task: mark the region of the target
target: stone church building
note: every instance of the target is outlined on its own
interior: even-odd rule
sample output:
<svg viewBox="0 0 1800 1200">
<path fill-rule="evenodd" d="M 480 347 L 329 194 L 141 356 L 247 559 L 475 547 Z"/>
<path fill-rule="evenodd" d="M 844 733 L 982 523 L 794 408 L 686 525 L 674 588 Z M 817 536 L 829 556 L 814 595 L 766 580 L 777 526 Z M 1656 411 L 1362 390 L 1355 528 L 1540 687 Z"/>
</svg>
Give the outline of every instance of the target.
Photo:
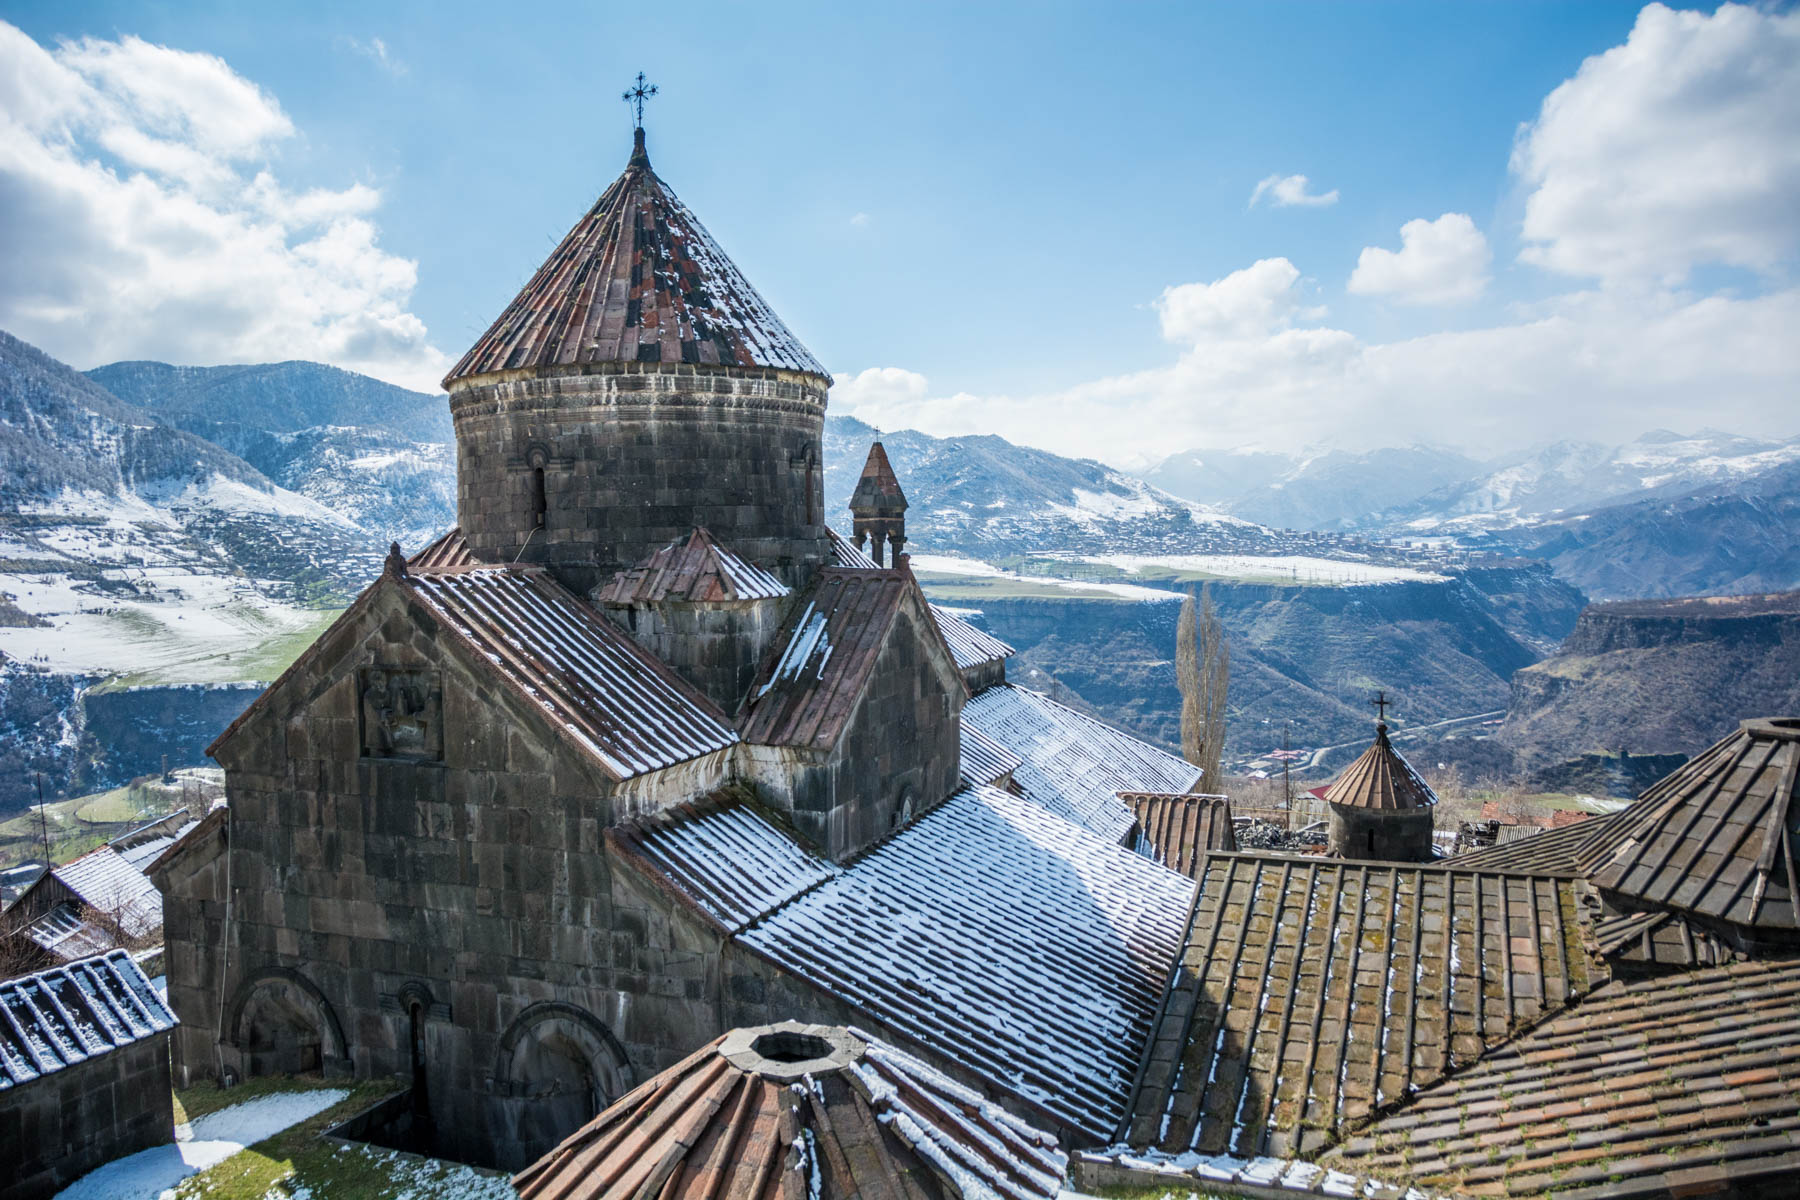
<svg viewBox="0 0 1800 1200">
<path fill-rule="evenodd" d="M 865 1026 L 1071 1136 L 1101 1137 L 1126 1112 L 1137 1045 L 1153 1026 L 1166 968 L 1179 950 L 1194 884 L 1130 850 L 1136 826 L 1117 793 L 1187 793 L 1199 774 L 1183 761 L 1004 680 L 1009 647 L 924 597 L 906 562 L 903 491 L 878 443 L 857 491 L 850 542 L 826 526 L 820 448 L 830 378 L 651 168 L 640 128 L 630 163 L 445 379 L 458 442 L 458 528 L 408 560 L 395 548 L 382 575 L 209 749 L 225 769 L 229 803 L 155 866 L 165 911 L 177 1081 L 292 1071 L 408 1079 L 426 1147 L 503 1167 L 527 1164 L 627 1090 L 733 1027 L 791 1019 Z"/>
</svg>

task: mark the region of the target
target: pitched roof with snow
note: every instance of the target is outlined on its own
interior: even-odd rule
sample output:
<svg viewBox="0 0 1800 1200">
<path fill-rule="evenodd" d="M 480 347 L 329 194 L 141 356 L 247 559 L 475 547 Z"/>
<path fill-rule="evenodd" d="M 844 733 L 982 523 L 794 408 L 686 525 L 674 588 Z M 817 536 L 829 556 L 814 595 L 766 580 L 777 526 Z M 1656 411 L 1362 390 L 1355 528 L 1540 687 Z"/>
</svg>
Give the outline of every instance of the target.
<svg viewBox="0 0 1800 1200">
<path fill-rule="evenodd" d="M 1029 690 L 1006 684 L 984 689 L 965 704 L 962 720 L 1023 759 L 1012 776 L 1028 797 L 1051 812 L 1084 827 L 1110 841 L 1124 841 L 1135 820 L 1118 798 L 1120 792 L 1187 792 L 1199 782 L 1200 770 L 1182 759 Z"/>
<path fill-rule="evenodd" d="M 411 574 L 401 580 L 407 591 L 473 647 L 476 660 L 489 666 L 615 778 L 627 778 L 727 748 L 738 739 L 714 705 L 545 573 L 536 570 L 500 568 Z"/>
<path fill-rule="evenodd" d="M 618 572 L 594 594 L 597 603 L 616 605 L 656 604 L 670 599 L 695 603 L 727 603 L 782 598 L 789 590 L 779 579 L 723 547 L 705 528 L 696 528 L 689 538 L 663 548 L 636 565 Z"/>
<path fill-rule="evenodd" d="M 966 783 L 1001 786 L 1023 762 L 1022 758 L 1003 745 L 990 738 L 974 726 L 965 722 L 960 725 L 960 776 Z"/>
<path fill-rule="evenodd" d="M 31 975 L 0 982 L 0 1092 L 26 1084 L 67 1067 L 172 1029 L 177 1020 L 128 953 L 116 951 Z"/>
<path fill-rule="evenodd" d="M 908 594 L 917 594 L 917 584 L 904 569 L 870 571 L 823 566 L 778 643 L 782 648 L 752 688 L 749 706 L 738 723 L 745 742 L 828 750 L 835 744 L 865 691 L 869 677 Z"/>
<path fill-rule="evenodd" d="M 618 362 L 768 367 L 830 376 L 774 313 L 697 220 L 651 169 L 639 136 L 638 150 L 625 170 L 572 229 L 503 312 L 444 378 L 446 389 L 458 380 L 494 372 Z"/>
<path fill-rule="evenodd" d="M 1239 853 L 1208 856 L 1180 964 L 1174 973 L 1120 1140 L 1172 1154 L 1310 1155 L 1374 1112 L 1460 1068 L 1605 982 L 1607 968 L 1585 948 L 1580 914 L 1585 885 L 1577 879 Z"/>
<path fill-rule="evenodd" d="M 1067 1159 L 1053 1137 L 1022 1122 L 916 1058 L 861 1031 L 789 1022 L 731 1031 L 617 1101 L 512 1181 L 522 1200 L 718 1200 L 839 1200 L 1054 1200 L 1066 1179 Z"/>
<path fill-rule="evenodd" d="M 840 873 L 841 869 L 804 847 L 755 808 L 721 798 L 713 802 L 678 806 L 653 818 L 608 830 L 608 841 L 628 854 L 635 855 L 676 889 L 681 896 L 730 932 L 738 931 L 806 889 Z"/>
<path fill-rule="evenodd" d="M 883 569 L 868 554 L 833 529 L 828 527 L 827 531 L 831 541 L 834 565 L 844 568 L 871 570 Z"/>
<path fill-rule="evenodd" d="M 409 570 L 421 572 L 439 572 L 447 570 L 471 568 L 483 565 L 474 556 L 459 526 L 453 528 L 410 558 L 407 563 Z"/>
<path fill-rule="evenodd" d="M 1580 852 L 1577 860 L 1595 886 L 1639 904 L 1675 909 L 1753 929 L 1800 931 L 1800 887 L 1796 887 L 1800 852 L 1800 718 L 1744 720 L 1739 729 L 1651 787 L 1634 804 L 1614 815 Z"/>
<path fill-rule="evenodd" d="M 1198 880 L 1208 853 L 1236 851 L 1237 847 L 1230 799 L 1221 795 L 1162 793 L 1121 793 L 1119 798 L 1136 819 L 1151 857 L 1170 869 Z"/>
<path fill-rule="evenodd" d="M 91 908 L 117 922 L 123 936 L 134 939 L 152 935 L 162 928 L 162 895 L 146 875 L 122 856 L 119 851 L 108 844 L 52 870 L 53 876 Z"/>
<path fill-rule="evenodd" d="M 1108 1134 L 1124 1113 L 1139 1050 L 1150 1030 L 1187 918 L 1194 883 L 1008 793 L 985 787 L 966 787 L 839 874 L 812 888 L 737 935 L 739 942 L 902 1035 L 1020 1096 L 1055 1118 L 1098 1138 Z"/>
<path fill-rule="evenodd" d="M 1386 723 L 1378 723 L 1376 739 L 1369 749 L 1350 764 L 1327 789 L 1324 798 L 1329 803 L 1351 807 L 1380 810 L 1406 810 L 1427 807 L 1437 803 L 1437 796 L 1391 744 Z"/>
<path fill-rule="evenodd" d="M 967 670 L 972 667 L 1003 660 L 1016 654 L 1015 648 L 966 621 L 956 610 L 932 603 L 931 611 L 960 669 Z"/>
<path fill-rule="evenodd" d="M 1800 1156 L 1800 959 L 1784 957 L 1609 984 L 1456 1076 L 1435 1084 L 1346 1141 L 1331 1161 L 1352 1170 L 1409 1177 L 1424 1187 L 1470 1193 L 1570 1198 L 1790 1194 Z"/>
</svg>

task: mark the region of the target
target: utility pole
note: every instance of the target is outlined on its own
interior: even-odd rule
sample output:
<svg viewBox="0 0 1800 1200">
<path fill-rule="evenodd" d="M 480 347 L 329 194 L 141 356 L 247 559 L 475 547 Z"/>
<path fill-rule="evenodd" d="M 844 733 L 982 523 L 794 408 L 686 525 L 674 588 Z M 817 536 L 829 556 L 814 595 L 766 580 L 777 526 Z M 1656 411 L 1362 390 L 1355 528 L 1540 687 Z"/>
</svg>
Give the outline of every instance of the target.
<svg viewBox="0 0 1800 1200">
<path fill-rule="evenodd" d="M 41 771 L 36 773 L 36 789 L 38 804 L 38 809 L 46 870 L 54 865 L 51 857 L 50 840 L 48 829 L 43 790 L 43 777 Z"/>
<path fill-rule="evenodd" d="M 1289 757 L 1290 745 L 1291 720 L 1284 721 L 1283 748 L 1283 770 L 1284 804 L 1290 811 L 1292 806 L 1291 777 L 1290 779 L 1291 762 Z"/>
</svg>

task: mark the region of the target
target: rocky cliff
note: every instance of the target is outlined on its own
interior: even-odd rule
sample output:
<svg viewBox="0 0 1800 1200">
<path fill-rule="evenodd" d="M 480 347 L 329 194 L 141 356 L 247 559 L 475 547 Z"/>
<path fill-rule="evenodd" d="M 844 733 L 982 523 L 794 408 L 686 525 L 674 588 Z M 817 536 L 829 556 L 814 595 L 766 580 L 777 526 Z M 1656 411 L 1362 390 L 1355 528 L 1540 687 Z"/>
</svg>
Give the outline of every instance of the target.
<svg viewBox="0 0 1800 1200">
<path fill-rule="evenodd" d="M 1499 736 L 1516 753 L 1520 766 L 1536 770 L 1583 753 L 1692 754 L 1731 731 L 1742 717 L 1800 714 L 1800 591 L 1762 595 L 1603 603 L 1585 609 L 1558 653 L 1514 675 L 1508 712 Z"/>
</svg>

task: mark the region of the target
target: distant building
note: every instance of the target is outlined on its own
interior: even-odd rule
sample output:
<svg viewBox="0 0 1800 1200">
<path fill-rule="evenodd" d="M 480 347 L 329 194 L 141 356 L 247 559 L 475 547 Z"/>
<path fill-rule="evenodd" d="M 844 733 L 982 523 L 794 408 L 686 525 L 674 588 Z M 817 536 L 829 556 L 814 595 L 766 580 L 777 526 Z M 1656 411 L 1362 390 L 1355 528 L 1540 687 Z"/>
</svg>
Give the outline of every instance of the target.
<svg viewBox="0 0 1800 1200">
<path fill-rule="evenodd" d="M 1385 720 L 1376 725 L 1376 737 L 1372 746 L 1347 767 L 1322 795 L 1330 815 L 1328 852 L 1338 858 L 1407 862 L 1429 861 L 1436 856 L 1433 845 L 1435 794 L 1390 742 Z"/>
<path fill-rule="evenodd" d="M 41 1200 L 107 1161 L 173 1140 L 174 1128 L 168 1045 L 175 1019 L 137 965 L 122 951 L 71 962 L 36 974 L 0 982 L 0 1140 L 5 1169 L 0 1175 L 0 1200 Z"/>
</svg>

